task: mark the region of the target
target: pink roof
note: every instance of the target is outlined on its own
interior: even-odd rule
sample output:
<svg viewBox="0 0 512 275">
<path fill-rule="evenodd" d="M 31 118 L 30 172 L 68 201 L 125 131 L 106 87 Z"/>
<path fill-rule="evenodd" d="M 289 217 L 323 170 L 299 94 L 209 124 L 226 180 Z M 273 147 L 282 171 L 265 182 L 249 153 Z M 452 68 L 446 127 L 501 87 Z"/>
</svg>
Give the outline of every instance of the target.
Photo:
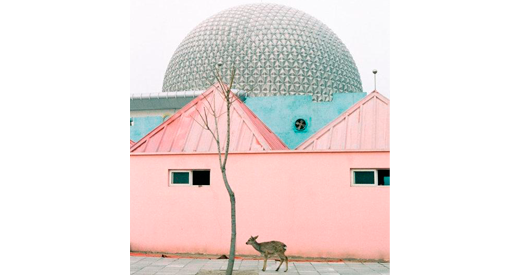
<svg viewBox="0 0 512 275">
<path fill-rule="evenodd" d="M 134 145 L 136 143 L 134 141 L 130 140 L 130 147 Z"/>
<path fill-rule="evenodd" d="M 221 93 L 213 85 L 202 94 L 186 105 L 170 118 L 157 127 L 134 145 L 130 148 L 132 153 L 178 152 L 217 152 L 217 147 L 211 133 L 202 127 L 202 121 L 198 112 L 204 113 L 203 107 L 207 107 L 209 102 L 218 110 L 221 115 L 219 118 L 219 127 L 221 146 L 221 150 L 224 150 L 223 145 L 226 139 L 225 131 L 227 126 L 225 109 L 226 105 Z M 230 152 L 258 151 L 271 150 L 287 150 L 286 145 L 239 99 L 233 94 L 236 98 L 232 105 L 231 114 L 231 126 Z M 214 128 L 214 121 L 212 116 L 208 113 L 209 125 Z M 218 83 L 214 85 L 220 87 Z"/>
<path fill-rule="evenodd" d="M 390 101 L 386 97 L 375 91 L 359 101 L 333 121 L 320 130 L 298 146 L 296 150 L 390 150 L 389 141 Z"/>
</svg>

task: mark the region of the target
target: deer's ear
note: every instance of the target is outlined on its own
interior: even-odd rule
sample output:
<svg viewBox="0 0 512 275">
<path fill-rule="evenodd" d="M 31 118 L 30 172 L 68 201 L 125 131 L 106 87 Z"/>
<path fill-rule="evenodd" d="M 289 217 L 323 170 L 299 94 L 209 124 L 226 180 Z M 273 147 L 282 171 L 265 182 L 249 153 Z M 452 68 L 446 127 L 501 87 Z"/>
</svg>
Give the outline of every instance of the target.
<svg viewBox="0 0 512 275">
<path fill-rule="evenodd" d="M 257 239 L 258 237 L 259 236 L 255 236 L 254 239 Z"/>
</svg>

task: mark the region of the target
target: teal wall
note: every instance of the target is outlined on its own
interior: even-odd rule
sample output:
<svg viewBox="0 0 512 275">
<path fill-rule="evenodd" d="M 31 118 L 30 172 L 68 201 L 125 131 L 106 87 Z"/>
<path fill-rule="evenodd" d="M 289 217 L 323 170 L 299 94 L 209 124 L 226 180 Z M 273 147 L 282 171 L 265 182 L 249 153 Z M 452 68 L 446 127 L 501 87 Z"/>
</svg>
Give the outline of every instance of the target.
<svg viewBox="0 0 512 275">
<path fill-rule="evenodd" d="M 144 136 L 158 126 L 163 122 L 163 117 L 161 116 L 149 116 L 145 117 L 134 117 L 130 119 L 133 120 L 133 124 L 130 128 L 130 139 L 135 142 L 139 141 Z"/>
<path fill-rule="evenodd" d="M 310 95 L 281 96 L 263 97 L 246 97 L 245 104 L 290 148 L 294 149 L 313 134 L 333 120 L 359 100 L 366 96 L 366 93 L 334 93 L 332 102 L 313 102 Z M 306 129 L 302 131 L 297 131 L 294 125 L 295 121 L 300 118 L 304 119 L 307 123 Z"/>
</svg>

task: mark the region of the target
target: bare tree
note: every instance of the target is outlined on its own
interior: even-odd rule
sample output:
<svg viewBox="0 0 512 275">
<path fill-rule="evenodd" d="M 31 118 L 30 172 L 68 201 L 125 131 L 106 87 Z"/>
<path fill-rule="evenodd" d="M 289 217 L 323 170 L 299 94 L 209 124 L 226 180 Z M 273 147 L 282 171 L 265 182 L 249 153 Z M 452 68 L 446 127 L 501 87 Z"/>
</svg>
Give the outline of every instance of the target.
<svg viewBox="0 0 512 275">
<path fill-rule="evenodd" d="M 225 186 L 230 198 L 231 208 L 231 237 L 230 250 L 227 270 L 226 271 L 226 275 L 232 275 L 234 263 L 236 240 L 236 218 L 235 195 L 231 187 L 228 182 L 226 171 L 226 164 L 228 159 L 230 142 L 230 116 L 232 103 L 238 98 L 231 92 L 236 70 L 233 66 L 231 73 L 228 86 L 224 83 L 219 68 L 221 64 L 216 66 L 214 73 L 215 78 L 220 87 L 218 87 L 212 84 L 215 89 L 222 94 L 222 97 L 227 106 L 226 111 L 227 121 L 226 138 L 224 146 L 224 152 L 222 152 L 221 141 L 219 130 L 219 118 L 225 113 L 220 113 L 221 110 L 216 110 L 215 93 L 213 97 L 213 103 L 211 102 L 203 95 L 204 100 L 207 102 L 207 106 L 203 106 L 203 110 L 197 110 L 202 121 L 202 122 L 195 121 L 204 129 L 209 131 L 216 143 L 219 160 L 220 168 Z M 213 117 L 214 124 L 213 126 L 209 124 L 209 116 Z"/>
</svg>

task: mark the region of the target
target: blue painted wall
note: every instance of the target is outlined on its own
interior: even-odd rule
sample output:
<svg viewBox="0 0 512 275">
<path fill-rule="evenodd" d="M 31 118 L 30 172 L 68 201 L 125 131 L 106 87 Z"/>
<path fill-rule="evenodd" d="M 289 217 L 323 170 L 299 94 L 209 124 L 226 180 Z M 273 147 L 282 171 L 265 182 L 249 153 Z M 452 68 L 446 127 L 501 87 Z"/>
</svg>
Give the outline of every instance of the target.
<svg viewBox="0 0 512 275">
<path fill-rule="evenodd" d="M 163 122 L 163 117 L 161 116 L 149 116 L 145 117 L 134 117 L 130 119 L 133 121 L 133 125 L 130 126 L 130 139 L 135 142 L 139 141 L 139 140 Z"/>
<path fill-rule="evenodd" d="M 333 120 L 359 100 L 366 96 L 366 93 L 337 93 L 333 95 L 333 101 L 329 102 L 313 102 L 310 95 L 281 96 L 263 97 L 252 97 L 246 98 L 245 103 L 290 149 L 294 149 L 313 134 Z M 304 119 L 307 123 L 306 129 L 302 131 L 297 131 L 294 125 L 296 120 L 300 118 Z"/>
</svg>

